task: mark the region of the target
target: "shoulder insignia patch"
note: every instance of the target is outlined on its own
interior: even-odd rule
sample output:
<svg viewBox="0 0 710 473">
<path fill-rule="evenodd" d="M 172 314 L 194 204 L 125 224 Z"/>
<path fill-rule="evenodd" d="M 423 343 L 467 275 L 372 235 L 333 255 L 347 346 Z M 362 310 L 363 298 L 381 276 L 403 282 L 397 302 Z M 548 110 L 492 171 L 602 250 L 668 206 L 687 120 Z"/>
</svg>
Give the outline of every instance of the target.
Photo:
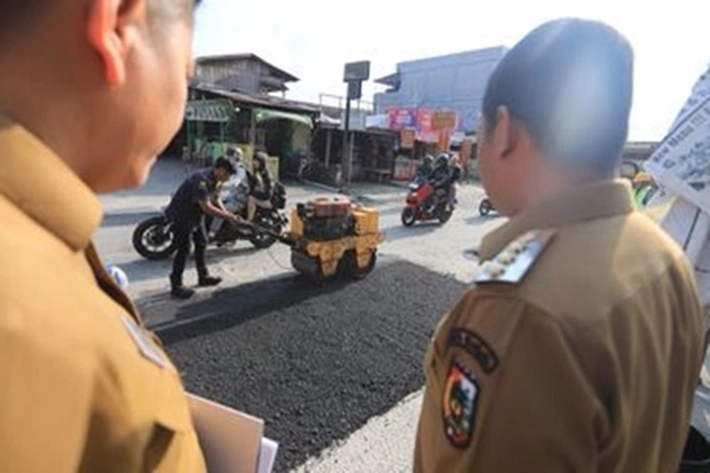
<svg viewBox="0 0 710 473">
<path fill-rule="evenodd" d="M 139 351 L 143 356 L 143 357 L 152 362 L 161 368 L 166 368 L 167 364 L 166 360 L 162 353 L 151 343 L 147 334 L 131 319 L 127 316 L 123 316 L 122 320 L 129 334 L 135 343 Z"/>
<path fill-rule="evenodd" d="M 444 390 L 442 410 L 445 435 L 452 445 L 458 448 L 466 448 L 471 441 L 474 431 L 478 397 L 480 391 L 479 386 L 474 376 L 464 366 L 455 359 L 450 366 Z"/>
<path fill-rule="evenodd" d="M 516 284 L 522 281 L 553 237 L 553 231 L 541 231 L 539 232 L 530 232 L 513 241 L 492 259 L 484 263 L 481 273 L 476 279 L 475 283 L 507 283 Z"/>
<path fill-rule="evenodd" d="M 494 350 L 483 338 L 473 331 L 459 328 L 452 328 L 449 333 L 448 342 L 448 347 L 459 347 L 466 351 L 480 366 L 484 373 L 489 375 L 499 366 L 499 360 Z"/>
</svg>

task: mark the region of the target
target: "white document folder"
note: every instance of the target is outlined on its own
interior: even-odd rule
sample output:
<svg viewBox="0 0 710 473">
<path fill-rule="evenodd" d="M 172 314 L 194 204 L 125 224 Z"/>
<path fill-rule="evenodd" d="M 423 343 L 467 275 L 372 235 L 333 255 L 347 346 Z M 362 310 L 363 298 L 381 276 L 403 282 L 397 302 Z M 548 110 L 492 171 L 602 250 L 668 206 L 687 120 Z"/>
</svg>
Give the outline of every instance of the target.
<svg viewBox="0 0 710 473">
<path fill-rule="evenodd" d="M 188 394 L 191 413 L 209 473 L 271 473 L 278 445 L 271 441 L 263 448 L 264 440 L 264 424 L 263 420 L 197 396 Z M 265 460 L 260 460 L 263 455 Z"/>
</svg>

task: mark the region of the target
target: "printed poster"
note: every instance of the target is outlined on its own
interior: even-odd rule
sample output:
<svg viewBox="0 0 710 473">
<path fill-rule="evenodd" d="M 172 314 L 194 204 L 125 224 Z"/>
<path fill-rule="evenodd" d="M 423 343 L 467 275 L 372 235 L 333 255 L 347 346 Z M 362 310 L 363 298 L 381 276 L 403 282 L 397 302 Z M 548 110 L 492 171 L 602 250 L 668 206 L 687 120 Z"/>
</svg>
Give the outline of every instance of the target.
<svg viewBox="0 0 710 473">
<path fill-rule="evenodd" d="M 704 100 L 693 110 L 687 113 L 682 121 L 676 125 L 671 133 L 666 137 L 646 163 L 646 170 L 665 188 L 682 197 L 696 205 L 706 213 L 710 214 L 710 96 Z"/>
</svg>

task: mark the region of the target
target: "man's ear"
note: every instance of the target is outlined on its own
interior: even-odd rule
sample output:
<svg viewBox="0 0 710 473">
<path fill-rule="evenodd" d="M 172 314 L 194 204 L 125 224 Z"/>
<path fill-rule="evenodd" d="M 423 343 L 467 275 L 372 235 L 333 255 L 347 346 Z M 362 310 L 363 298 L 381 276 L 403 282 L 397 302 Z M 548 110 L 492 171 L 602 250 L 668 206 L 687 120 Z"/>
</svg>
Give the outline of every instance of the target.
<svg viewBox="0 0 710 473">
<path fill-rule="evenodd" d="M 504 158 L 514 153 L 519 143 L 519 130 L 518 125 L 512 116 L 507 106 L 502 105 L 498 107 L 496 114 L 496 124 L 493 133 L 493 142 L 496 149 L 496 155 Z"/>
<path fill-rule="evenodd" d="M 114 87 L 126 82 L 126 61 L 133 39 L 130 26 L 134 24 L 137 16 L 145 13 L 145 0 L 92 0 L 89 4 L 87 23 L 87 33 L 89 41 L 99 55 L 104 67 L 105 80 L 110 87 Z"/>
</svg>

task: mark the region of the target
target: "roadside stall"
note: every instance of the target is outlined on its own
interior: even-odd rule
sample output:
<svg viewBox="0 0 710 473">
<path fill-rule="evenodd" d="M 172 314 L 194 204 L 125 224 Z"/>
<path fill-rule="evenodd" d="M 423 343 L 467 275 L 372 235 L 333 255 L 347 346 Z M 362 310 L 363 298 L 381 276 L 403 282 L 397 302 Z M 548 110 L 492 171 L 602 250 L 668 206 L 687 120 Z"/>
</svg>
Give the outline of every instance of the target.
<svg viewBox="0 0 710 473">
<path fill-rule="evenodd" d="M 182 144 L 182 159 L 190 164 L 207 165 L 226 153 L 228 148 L 235 147 L 242 150 L 246 167 L 250 167 L 255 150 L 264 150 L 269 156 L 267 165 L 272 174 L 278 179 L 287 174 L 295 174 L 302 157 L 308 154 L 314 127 L 314 119 L 320 113 L 317 109 L 270 96 L 257 96 L 221 90 L 195 87 L 191 89 L 184 125 L 175 140 Z"/>
</svg>

